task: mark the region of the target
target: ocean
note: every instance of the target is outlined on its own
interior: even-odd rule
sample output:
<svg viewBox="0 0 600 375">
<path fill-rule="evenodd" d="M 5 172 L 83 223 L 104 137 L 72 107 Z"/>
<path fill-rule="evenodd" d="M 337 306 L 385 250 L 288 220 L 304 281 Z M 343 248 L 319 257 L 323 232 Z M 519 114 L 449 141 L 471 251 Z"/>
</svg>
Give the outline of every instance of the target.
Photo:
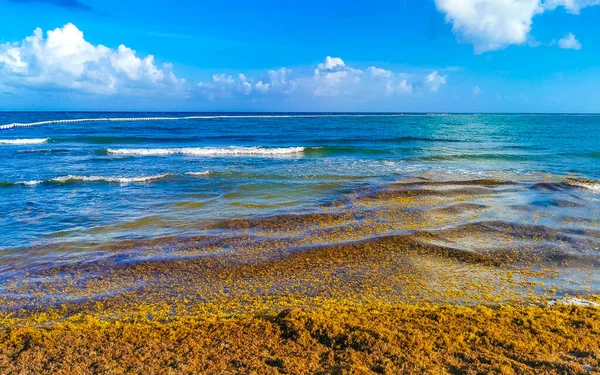
<svg viewBox="0 0 600 375">
<path fill-rule="evenodd" d="M 241 113 L 150 113 L 2 112 L 0 118 L 0 170 L 0 274 L 5 279 L 61 263 L 84 263 L 101 257 L 106 244 L 128 244 L 166 237 L 183 239 L 201 236 L 217 236 L 231 229 L 221 223 L 236 220 L 262 220 L 283 215 L 307 215 L 320 212 L 338 202 L 403 182 L 436 184 L 439 193 L 465 181 L 497 181 L 484 196 L 476 194 L 463 197 L 460 204 L 476 204 L 481 209 L 476 216 L 462 212 L 451 222 L 438 227 L 445 230 L 458 225 L 508 226 L 510 234 L 533 224 L 559 234 L 543 244 L 598 259 L 600 224 L 600 115 L 472 114 Z M 389 227 L 385 233 L 403 233 L 411 229 Z M 56 121 L 77 119 L 100 119 L 95 121 Z M 30 126 L 11 125 L 44 122 Z M 434 203 L 438 209 L 446 203 Z"/>
</svg>

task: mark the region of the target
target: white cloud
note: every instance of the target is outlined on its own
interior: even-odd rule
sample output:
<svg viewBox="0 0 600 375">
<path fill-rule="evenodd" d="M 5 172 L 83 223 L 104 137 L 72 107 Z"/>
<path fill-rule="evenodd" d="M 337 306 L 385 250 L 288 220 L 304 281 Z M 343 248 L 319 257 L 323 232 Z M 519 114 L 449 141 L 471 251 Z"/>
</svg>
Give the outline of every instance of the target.
<svg viewBox="0 0 600 375">
<path fill-rule="evenodd" d="M 556 8 L 561 6 L 565 8 L 569 13 L 575 14 L 579 14 L 581 9 L 589 6 L 600 5 L 600 0 L 545 0 L 543 3 L 544 8 L 547 9 L 552 10 Z"/>
<path fill-rule="evenodd" d="M 270 85 L 269 83 L 264 83 L 261 81 L 259 81 L 255 84 L 256 90 L 262 93 L 266 93 L 269 89 Z"/>
<path fill-rule="evenodd" d="M 394 75 L 391 71 L 373 66 L 372 66 L 367 69 L 371 74 L 371 75 L 375 77 L 390 78 Z"/>
<path fill-rule="evenodd" d="M 400 94 L 412 94 L 413 92 L 413 88 L 412 84 L 408 84 L 406 78 L 399 83 L 395 83 L 391 81 L 388 81 L 386 85 L 386 95 L 390 95 L 395 93 Z"/>
<path fill-rule="evenodd" d="M 344 67 L 345 65 L 344 61 L 341 58 L 337 57 L 333 57 L 327 56 L 325 60 L 325 62 L 319 64 L 318 67 L 321 70 L 331 70 L 337 67 Z"/>
<path fill-rule="evenodd" d="M 397 92 L 403 93 L 406 94 L 412 94 L 413 90 L 412 84 L 408 85 L 406 80 L 404 80 L 400 82 L 397 87 Z"/>
<path fill-rule="evenodd" d="M 197 92 L 210 100 L 225 99 L 231 99 L 243 96 L 250 96 L 254 93 L 263 95 L 270 92 L 278 94 L 284 94 L 293 89 L 295 83 L 287 78 L 292 71 L 286 68 L 282 68 L 275 70 L 270 70 L 264 75 L 255 79 L 240 73 L 236 77 L 226 74 L 217 74 L 213 75 L 210 81 L 200 82 L 196 84 Z"/>
<path fill-rule="evenodd" d="M 473 89 L 473 95 L 477 96 L 481 94 L 481 88 L 479 86 L 475 86 Z"/>
<path fill-rule="evenodd" d="M 291 70 L 284 67 L 281 68 L 276 70 L 269 70 L 268 73 L 268 77 L 271 83 L 272 84 L 278 86 L 284 86 L 288 84 L 288 77 L 292 72 Z"/>
<path fill-rule="evenodd" d="M 339 71 L 335 72 L 329 72 L 325 74 L 323 80 L 328 83 L 334 84 L 338 84 L 343 80 L 348 77 L 348 71 Z"/>
<path fill-rule="evenodd" d="M 342 92 L 342 88 L 346 89 L 349 83 L 356 82 L 356 77 L 350 77 L 349 71 L 345 70 L 343 71 L 327 72 L 321 75 L 318 70 L 315 75 L 315 80 L 317 87 L 314 91 L 315 95 L 320 96 L 338 96 Z"/>
<path fill-rule="evenodd" d="M 197 84 L 199 91 L 211 100 L 230 98 L 236 95 L 237 93 L 247 95 L 251 93 L 252 89 L 252 85 L 243 74 L 239 74 L 236 80 L 233 76 L 222 73 L 213 75 L 211 80 L 207 82 L 201 82 Z"/>
<path fill-rule="evenodd" d="M 446 77 L 436 71 L 429 75 L 423 74 L 421 70 L 413 72 L 396 72 L 376 66 L 369 66 L 363 70 L 346 64 L 340 57 L 328 57 L 310 68 L 300 67 L 293 70 L 283 67 L 249 75 L 241 73 L 216 73 L 205 81 L 189 84 L 174 75 L 171 63 L 158 64 L 152 55 L 140 56 L 132 49 L 124 45 L 113 48 L 87 42 L 81 30 L 71 23 L 44 33 L 39 28 L 30 36 L 19 42 L 0 44 L 0 94 L 9 95 L 25 92 L 54 93 L 56 98 L 61 98 L 62 93 L 85 93 L 105 96 L 134 95 L 149 98 L 173 94 L 179 95 L 183 98 L 200 98 L 212 100 L 243 100 L 248 102 L 281 100 L 320 103 L 329 98 L 339 98 L 340 102 L 349 99 L 353 102 L 376 100 L 391 96 L 410 95 L 427 91 L 435 92 L 446 83 Z M 90 96 L 90 101 L 97 98 Z"/>
<path fill-rule="evenodd" d="M 254 77 L 250 77 L 244 74 L 239 74 L 237 79 L 233 76 L 224 74 L 214 75 L 210 81 L 202 82 L 197 85 L 200 94 L 209 99 L 230 99 L 263 100 L 281 98 L 297 99 L 302 98 L 342 98 L 356 100 L 378 99 L 395 95 L 403 96 L 425 91 L 436 92 L 441 86 L 446 84 L 447 76 L 434 71 L 430 74 L 398 72 L 393 72 L 387 69 L 371 66 L 363 70 L 344 64 L 342 59 L 329 57 L 312 69 L 298 69 L 292 70 L 285 67 L 267 71 Z M 244 85 L 250 85 L 250 90 Z"/>
<path fill-rule="evenodd" d="M 0 44 L 0 79 L 8 86 L 47 90 L 56 89 L 70 89 L 76 91 L 107 94 L 118 92 L 180 86 L 184 83 L 172 73 L 170 64 L 165 64 L 161 67 L 156 66 L 152 54 L 142 59 L 134 51 L 121 44 L 116 51 L 102 45 L 93 45 L 84 39 L 84 34 L 74 25 L 70 23 L 62 27 L 47 32 L 45 38 L 41 29 L 37 28 L 32 35 L 19 42 Z"/>
<path fill-rule="evenodd" d="M 570 33 L 565 36 L 565 37 L 561 38 L 558 42 L 559 47 L 563 49 L 569 49 L 580 50 L 582 47 L 581 43 L 577 40 L 574 34 Z"/>
<path fill-rule="evenodd" d="M 504 48 L 511 44 L 524 44 L 531 29 L 532 17 L 540 11 L 539 0 L 435 0 L 438 9 L 446 14 L 446 21 L 453 24 L 453 31 L 463 39 L 473 44 L 477 53 Z"/>
<path fill-rule="evenodd" d="M 304 82 L 316 96 L 327 96 L 331 97 L 340 96 L 347 96 L 351 95 L 361 83 L 361 77 L 364 75 L 362 70 L 346 66 L 341 58 L 332 58 L 327 55 L 325 62 L 318 64 L 317 69 L 314 70 L 313 78 L 312 82 Z"/>
<path fill-rule="evenodd" d="M 440 75 L 437 71 L 435 71 L 425 77 L 425 84 L 429 87 L 432 92 L 437 92 L 441 86 L 446 84 L 447 80 L 447 76 L 445 74 L 444 76 Z"/>
<path fill-rule="evenodd" d="M 234 83 L 234 80 L 232 76 L 230 75 L 223 74 L 219 74 L 217 75 L 213 75 L 212 80 L 214 82 L 218 84 L 221 84 L 230 85 Z"/>
<path fill-rule="evenodd" d="M 19 47 L 11 45 L 7 43 L 0 46 L 1 53 L 0 54 L 0 67 L 4 67 L 13 73 L 20 74 L 26 73 L 28 69 L 28 65 L 27 62 L 23 61 L 21 57 L 21 51 Z"/>
<path fill-rule="evenodd" d="M 240 73 L 238 76 L 239 79 L 243 90 L 246 95 L 250 93 L 252 90 L 252 84 L 249 82 L 244 74 Z"/>
<path fill-rule="evenodd" d="M 600 4 L 600 0 L 455 0 L 435 0 L 437 8 L 446 15 L 446 21 L 452 24 L 454 33 L 463 41 L 473 44 L 476 53 L 482 53 L 488 51 L 501 49 L 514 44 L 523 44 L 527 42 L 532 25 L 534 16 L 559 7 L 563 7 L 572 14 L 578 14 L 582 8 Z"/>
</svg>

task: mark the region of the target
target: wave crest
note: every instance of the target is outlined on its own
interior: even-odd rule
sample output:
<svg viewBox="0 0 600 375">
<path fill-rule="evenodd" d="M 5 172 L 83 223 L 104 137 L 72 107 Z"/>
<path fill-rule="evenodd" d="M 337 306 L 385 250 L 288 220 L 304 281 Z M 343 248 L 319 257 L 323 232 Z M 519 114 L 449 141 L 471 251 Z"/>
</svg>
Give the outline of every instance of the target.
<svg viewBox="0 0 600 375">
<path fill-rule="evenodd" d="M 206 176 L 210 174 L 212 172 L 208 171 L 205 171 L 201 172 L 189 172 L 185 173 L 186 175 L 191 176 L 197 177 Z"/>
<path fill-rule="evenodd" d="M 579 181 L 569 180 L 565 182 L 568 185 L 577 187 L 582 188 L 595 193 L 600 193 L 600 182 L 594 181 Z"/>
<path fill-rule="evenodd" d="M 199 147 L 179 148 L 154 148 L 122 149 L 115 149 L 107 148 L 106 151 L 109 154 L 137 156 L 162 156 L 177 155 L 200 156 L 280 156 L 300 154 L 304 153 L 305 147 L 285 147 L 281 148 L 249 147 L 244 147 L 232 146 L 224 148 L 208 147 L 203 148 Z"/>
<path fill-rule="evenodd" d="M 164 174 L 154 175 L 148 176 L 126 177 L 116 177 L 94 176 L 86 176 L 70 175 L 54 178 L 48 181 L 56 183 L 83 182 L 98 182 L 119 183 L 124 184 L 129 183 L 142 182 L 146 182 L 156 180 L 160 180 L 170 176 L 171 174 L 168 173 Z"/>
<path fill-rule="evenodd" d="M 45 143 L 49 141 L 49 138 L 33 138 L 31 139 L 0 139 L 0 145 L 26 145 L 37 144 L 41 144 Z"/>
<path fill-rule="evenodd" d="M 69 175 L 53 178 L 46 180 L 34 180 L 18 182 L 5 182 L 0 184 L 7 187 L 16 185 L 35 186 L 42 184 L 67 184 L 84 182 L 105 183 L 117 183 L 121 184 L 136 183 L 140 183 L 161 180 L 172 176 L 171 172 L 163 174 L 146 176 L 125 177 L 105 176 L 91 176 Z"/>
</svg>

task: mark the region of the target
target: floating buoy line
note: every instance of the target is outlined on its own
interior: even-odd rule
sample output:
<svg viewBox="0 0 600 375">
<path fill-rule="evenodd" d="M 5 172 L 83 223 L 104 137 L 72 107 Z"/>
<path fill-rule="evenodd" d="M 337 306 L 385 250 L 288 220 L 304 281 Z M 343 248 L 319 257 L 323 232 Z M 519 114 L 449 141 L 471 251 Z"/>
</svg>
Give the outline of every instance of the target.
<svg viewBox="0 0 600 375">
<path fill-rule="evenodd" d="M 271 118 L 275 119 L 282 118 L 300 118 L 353 117 L 390 117 L 411 116 L 404 114 L 334 114 L 310 115 L 305 115 L 212 115 L 196 116 L 174 117 L 130 117 L 108 118 L 94 118 L 72 119 L 66 119 L 52 120 L 24 123 L 15 123 L 0 125 L 0 130 L 4 130 L 16 128 L 58 124 L 93 122 L 123 122 L 146 121 L 169 121 L 184 120 L 207 119 L 252 119 L 263 118 L 267 119 Z"/>
</svg>

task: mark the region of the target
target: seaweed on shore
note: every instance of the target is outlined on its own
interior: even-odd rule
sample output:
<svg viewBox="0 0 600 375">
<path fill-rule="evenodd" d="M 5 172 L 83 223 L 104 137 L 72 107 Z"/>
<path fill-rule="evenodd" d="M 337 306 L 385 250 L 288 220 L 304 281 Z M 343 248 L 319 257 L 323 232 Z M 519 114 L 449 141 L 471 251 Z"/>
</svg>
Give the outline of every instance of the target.
<svg viewBox="0 0 600 375">
<path fill-rule="evenodd" d="M 106 320 L 93 315 L 78 316 L 47 326 L 39 315 L 37 321 L 16 321 L 4 315 L 0 321 L 3 328 L 0 332 L 0 373 L 5 374 L 376 374 L 533 374 L 600 373 L 600 309 L 560 305 L 553 307 L 464 307 L 453 305 L 437 305 L 371 304 L 356 308 L 345 307 L 333 301 L 329 306 L 317 309 L 286 309 L 276 314 L 258 315 L 194 315 L 173 318 L 166 307 L 163 311 L 141 309 L 137 314 Z"/>
</svg>

